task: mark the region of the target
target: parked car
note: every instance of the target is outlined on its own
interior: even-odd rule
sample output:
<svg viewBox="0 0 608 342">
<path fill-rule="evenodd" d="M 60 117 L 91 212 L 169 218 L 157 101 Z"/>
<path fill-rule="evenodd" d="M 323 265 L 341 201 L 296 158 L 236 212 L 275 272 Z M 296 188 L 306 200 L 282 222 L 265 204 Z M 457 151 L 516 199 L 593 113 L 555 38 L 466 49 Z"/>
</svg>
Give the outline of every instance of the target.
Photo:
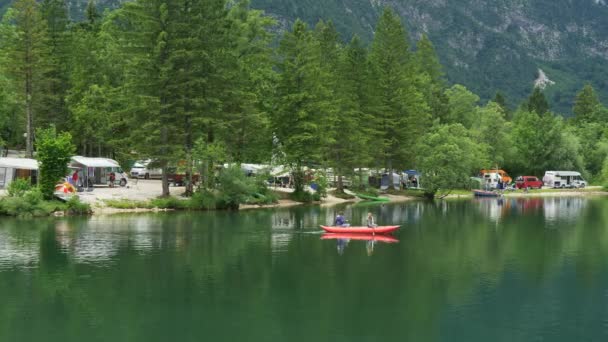
<svg viewBox="0 0 608 342">
<path fill-rule="evenodd" d="M 587 182 L 583 179 L 580 172 L 570 171 L 546 171 L 546 172 L 543 178 L 543 182 L 545 186 L 556 188 L 583 188 L 587 186 Z"/>
<path fill-rule="evenodd" d="M 516 185 L 517 189 L 523 189 L 530 188 L 541 189 L 543 185 L 543 182 L 536 177 L 532 176 L 521 176 L 516 178 Z"/>
<path fill-rule="evenodd" d="M 135 163 L 131 170 L 130 174 L 132 178 L 154 179 L 158 179 L 162 178 L 162 170 L 159 168 L 150 168 L 150 160 L 146 161 L 140 161 Z"/>
</svg>

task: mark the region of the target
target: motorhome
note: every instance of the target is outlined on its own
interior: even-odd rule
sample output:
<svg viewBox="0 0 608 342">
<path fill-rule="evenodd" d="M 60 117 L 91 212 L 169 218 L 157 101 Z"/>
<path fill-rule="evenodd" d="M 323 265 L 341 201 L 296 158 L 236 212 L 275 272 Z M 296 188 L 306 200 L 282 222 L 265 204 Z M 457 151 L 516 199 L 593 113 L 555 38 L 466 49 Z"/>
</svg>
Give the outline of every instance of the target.
<svg viewBox="0 0 608 342">
<path fill-rule="evenodd" d="M 485 189 L 494 189 L 498 188 L 498 184 L 502 179 L 501 175 L 499 173 L 493 172 L 486 172 L 488 173 L 484 173 L 482 179 L 483 179 L 483 183 L 482 187 Z"/>
<path fill-rule="evenodd" d="M 503 182 L 510 184 L 512 181 L 512 179 L 506 171 L 499 169 L 484 169 L 480 171 L 480 175 L 483 176 L 486 174 L 492 173 L 496 173 L 499 174 Z"/>
<path fill-rule="evenodd" d="M 583 188 L 587 186 L 587 182 L 583 179 L 580 172 L 572 171 L 546 171 L 543 180 L 544 186 L 555 188 Z"/>
</svg>

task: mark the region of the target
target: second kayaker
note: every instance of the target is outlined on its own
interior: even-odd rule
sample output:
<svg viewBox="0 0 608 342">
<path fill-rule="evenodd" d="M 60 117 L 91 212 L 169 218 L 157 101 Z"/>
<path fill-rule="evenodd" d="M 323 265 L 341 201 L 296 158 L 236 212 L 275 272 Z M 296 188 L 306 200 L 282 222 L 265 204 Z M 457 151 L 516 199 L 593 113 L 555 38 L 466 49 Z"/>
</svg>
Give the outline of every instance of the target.
<svg viewBox="0 0 608 342">
<path fill-rule="evenodd" d="M 372 213 L 370 212 L 368 212 L 367 221 L 367 227 L 372 228 L 376 228 L 377 226 L 377 224 L 375 224 L 374 218 Z"/>
</svg>

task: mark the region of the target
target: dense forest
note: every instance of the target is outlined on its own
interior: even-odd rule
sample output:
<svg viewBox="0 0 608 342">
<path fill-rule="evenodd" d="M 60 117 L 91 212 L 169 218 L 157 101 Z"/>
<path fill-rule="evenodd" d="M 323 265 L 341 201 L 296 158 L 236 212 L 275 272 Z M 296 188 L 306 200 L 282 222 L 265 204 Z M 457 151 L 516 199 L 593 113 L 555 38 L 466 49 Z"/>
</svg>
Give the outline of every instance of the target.
<svg viewBox="0 0 608 342">
<path fill-rule="evenodd" d="M 299 20 L 278 37 L 273 36 L 276 21 L 256 10 L 252 10 L 248 1 L 204 0 L 137 0 L 101 15 L 92 0 L 88 4 L 83 22 L 70 22 L 64 0 L 17 0 L 4 16 L 0 28 L 0 133 L 5 145 L 33 153 L 36 129 L 52 126 L 71 133 L 80 154 L 90 156 L 110 156 L 120 160 L 151 159 L 166 172 L 169 167 L 185 160 L 191 174 L 194 161 L 200 161 L 208 171 L 219 162 L 283 163 L 293 167 L 297 191 L 303 188 L 305 167 L 331 167 L 340 175 L 352 174 L 356 168 L 397 169 L 420 169 L 426 177 L 425 186 L 430 190 L 462 187 L 481 168 L 501 167 L 516 175 L 527 174 L 541 176 L 548 168 L 581 170 L 589 177 L 600 180 L 608 151 L 607 111 L 590 85 L 584 87 L 575 98 L 574 118 L 566 120 L 553 113 L 541 89 L 530 89 L 530 97 L 521 104 L 509 104 L 500 92 L 491 101 L 481 103 L 480 97 L 461 85 L 449 86 L 433 45 L 426 35 L 412 43 L 402 19 L 390 8 L 385 8 L 378 20 L 369 47 L 357 36 L 341 37 L 332 21 L 319 21 L 313 28 Z M 170 193 L 164 176 L 163 194 Z"/>
</svg>

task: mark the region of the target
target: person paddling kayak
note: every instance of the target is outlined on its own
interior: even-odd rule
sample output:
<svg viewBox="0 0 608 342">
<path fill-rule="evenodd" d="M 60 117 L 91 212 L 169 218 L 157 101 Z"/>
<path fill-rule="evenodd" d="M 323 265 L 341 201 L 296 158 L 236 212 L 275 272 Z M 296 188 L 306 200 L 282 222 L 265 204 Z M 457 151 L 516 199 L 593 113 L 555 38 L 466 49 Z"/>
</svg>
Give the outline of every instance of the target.
<svg viewBox="0 0 608 342">
<path fill-rule="evenodd" d="M 335 226 L 340 227 L 348 227 L 350 226 L 345 219 L 342 212 L 339 212 L 335 219 Z"/>
<path fill-rule="evenodd" d="M 371 228 L 375 228 L 378 226 L 375 223 L 373 216 L 371 212 L 369 212 L 367 218 L 367 227 Z"/>
</svg>

